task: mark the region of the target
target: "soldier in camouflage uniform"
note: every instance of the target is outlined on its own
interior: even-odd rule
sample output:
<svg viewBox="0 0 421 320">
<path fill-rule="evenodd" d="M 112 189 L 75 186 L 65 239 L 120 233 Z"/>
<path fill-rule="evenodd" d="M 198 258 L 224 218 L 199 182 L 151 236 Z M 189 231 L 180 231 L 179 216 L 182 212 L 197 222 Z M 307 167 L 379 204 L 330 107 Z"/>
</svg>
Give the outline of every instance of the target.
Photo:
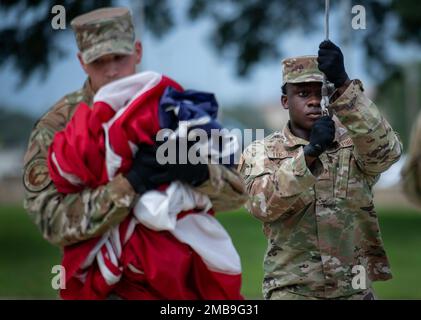
<svg viewBox="0 0 421 320">
<path fill-rule="evenodd" d="M 403 187 L 406 194 L 409 199 L 416 205 L 421 206 L 421 111 L 418 116 L 411 135 L 411 140 L 409 148 L 408 157 L 402 171 Z"/>
<path fill-rule="evenodd" d="M 324 41 L 320 46 L 319 55 L 283 59 L 283 107 L 289 110 L 290 120 L 283 130 L 274 133 L 262 140 L 253 142 L 244 152 L 240 161 L 239 170 L 244 177 L 249 198 L 246 206 L 252 215 L 263 222 L 263 231 L 268 240 L 268 246 L 264 259 L 263 295 L 265 299 L 374 299 L 371 281 L 391 279 L 391 273 L 381 237 L 378 220 L 374 207 L 372 189 L 380 174 L 398 160 L 401 154 L 401 143 L 389 124 L 382 116 L 373 102 L 368 99 L 359 80 L 350 81 L 345 71 L 341 50 L 330 41 Z M 336 89 L 330 96 L 329 116 L 322 116 L 320 103 L 323 72 Z"/>
<path fill-rule="evenodd" d="M 24 160 L 24 169 L 23 176 L 25 191 L 24 206 L 27 211 L 46 239 L 54 245 L 63 246 L 69 245 L 98 236 L 119 223 L 129 214 L 139 195 L 126 176 L 120 174 L 107 184 L 95 189 L 86 189 L 80 193 L 66 195 L 59 193 L 50 179 L 47 164 L 47 153 L 55 133 L 63 129 L 71 118 L 80 102 L 92 105 L 93 96 L 100 87 L 112 81 L 136 73 L 136 64 L 140 63 L 142 50 L 140 42 L 136 41 L 130 13 L 126 8 L 103 8 L 77 17 L 71 23 L 76 35 L 77 44 L 80 50 L 78 55 L 80 62 L 88 77 L 82 89 L 64 96 L 37 122 L 30 136 L 28 148 Z M 231 210 L 244 204 L 247 198 L 242 179 L 237 172 L 228 169 L 221 165 L 211 164 L 206 166 L 205 179 L 195 189 L 208 195 L 217 211 Z M 192 168 L 186 165 L 187 169 Z"/>
</svg>

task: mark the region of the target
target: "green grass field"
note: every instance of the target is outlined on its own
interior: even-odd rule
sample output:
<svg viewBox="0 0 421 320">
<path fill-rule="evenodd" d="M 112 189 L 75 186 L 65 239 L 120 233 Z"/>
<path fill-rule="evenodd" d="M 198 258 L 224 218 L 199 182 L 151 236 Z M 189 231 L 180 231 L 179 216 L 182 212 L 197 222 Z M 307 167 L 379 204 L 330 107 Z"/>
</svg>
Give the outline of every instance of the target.
<svg viewBox="0 0 421 320">
<path fill-rule="evenodd" d="M 35 298 L 39 299 L 50 298 L 57 298 L 57 292 L 51 288 L 51 280 L 53 276 L 51 269 L 53 265 L 60 264 L 60 251 L 43 240 L 41 236 L 22 208 L 0 206 L 0 298 Z M 409 210 L 397 209 L 379 210 L 380 221 L 386 248 L 391 262 L 394 279 L 390 281 L 375 284 L 376 293 L 380 299 L 421 299 L 421 213 Z M 243 294 L 248 298 L 261 299 L 262 261 L 266 246 L 266 241 L 261 231 L 261 223 L 250 216 L 243 210 L 221 214 L 217 216 L 230 234 L 242 260 L 243 272 Z"/>
</svg>

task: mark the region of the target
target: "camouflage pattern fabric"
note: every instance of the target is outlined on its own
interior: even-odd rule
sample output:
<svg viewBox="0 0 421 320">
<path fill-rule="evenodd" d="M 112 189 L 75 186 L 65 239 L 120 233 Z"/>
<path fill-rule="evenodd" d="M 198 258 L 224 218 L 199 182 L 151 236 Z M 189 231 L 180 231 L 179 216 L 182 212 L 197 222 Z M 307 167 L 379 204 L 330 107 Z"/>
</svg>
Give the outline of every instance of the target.
<svg viewBox="0 0 421 320">
<path fill-rule="evenodd" d="M 95 10 L 77 17 L 70 22 L 76 36 L 76 41 L 84 62 L 88 64 L 104 55 L 111 54 L 132 54 L 134 50 L 135 33 L 131 15 L 127 8 L 105 8 Z"/>
<path fill-rule="evenodd" d="M 271 292 L 269 300 L 321 300 L 324 298 L 319 298 L 315 297 L 300 295 L 287 290 L 288 289 L 278 289 Z M 377 299 L 372 288 L 359 292 L 350 296 L 341 297 L 334 300 L 377 300 Z"/>
<path fill-rule="evenodd" d="M 268 240 L 268 246 L 264 259 L 263 295 L 267 300 L 273 290 L 287 288 L 296 294 L 322 298 L 334 298 L 350 296 L 363 290 L 352 288 L 353 266 L 362 266 L 366 272 L 366 284 L 369 289 L 371 281 L 391 279 L 392 275 L 381 237 L 377 216 L 374 208 L 372 188 L 380 175 L 399 159 L 402 151 L 401 143 L 389 124 L 381 115 L 375 105 L 367 98 L 359 81 L 354 80 L 342 94 L 329 106 L 335 115 L 336 135 L 334 144 L 317 159 L 311 171 L 306 164 L 303 148 L 308 142 L 293 135 L 287 125 L 283 130 L 251 144 L 244 152 L 240 161 L 239 170 L 245 180 L 246 188 L 250 198 L 246 206 L 252 215 L 263 222 L 263 231 Z"/>
<path fill-rule="evenodd" d="M 301 56 L 299 57 L 289 58 L 282 60 L 282 72 L 283 76 L 282 81 L 282 85 L 289 83 L 317 82 L 323 82 L 323 73 L 318 69 L 317 56 Z"/>
</svg>

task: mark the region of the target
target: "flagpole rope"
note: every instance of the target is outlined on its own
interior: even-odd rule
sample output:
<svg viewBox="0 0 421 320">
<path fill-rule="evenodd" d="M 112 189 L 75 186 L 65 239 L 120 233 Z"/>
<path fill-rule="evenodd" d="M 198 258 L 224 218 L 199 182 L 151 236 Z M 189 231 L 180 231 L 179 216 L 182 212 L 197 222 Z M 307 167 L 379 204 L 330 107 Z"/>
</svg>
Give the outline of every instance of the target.
<svg viewBox="0 0 421 320">
<path fill-rule="evenodd" d="M 329 104 L 328 89 L 328 85 L 326 76 L 324 74 L 323 79 L 323 83 L 321 91 L 322 97 L 321 101 L 322 115 L 329 115 L 328 108 Z M 325 9 L 324 22 L 325 40 L 329 40 L 329 20 L 330 2 L 329 0 L 325 0 Z"/>
</svg>

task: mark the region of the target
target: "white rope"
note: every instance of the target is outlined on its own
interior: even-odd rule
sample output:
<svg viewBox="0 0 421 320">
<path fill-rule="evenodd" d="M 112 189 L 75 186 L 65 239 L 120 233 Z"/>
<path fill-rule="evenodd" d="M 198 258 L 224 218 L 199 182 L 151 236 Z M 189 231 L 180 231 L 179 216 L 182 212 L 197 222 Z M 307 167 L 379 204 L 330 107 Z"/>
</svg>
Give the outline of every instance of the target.
<svg viewBox="0 0 421 320">
<path fill-rule="evenodd" d="M 322 115 L 327 115 L 329 114 L 328 109 L 327 109 L 329 105 L 328 86 L 327 79 L 325 75 L 323 77 L 323 83 L 321 91 L 322 97 L 321 101 Z M 325 15 L 324 24 L 325 36 L 325 40 L 329 40 L 329 18 L 330 4 L 329 0 L 325 0 Z"/>
</svg>

